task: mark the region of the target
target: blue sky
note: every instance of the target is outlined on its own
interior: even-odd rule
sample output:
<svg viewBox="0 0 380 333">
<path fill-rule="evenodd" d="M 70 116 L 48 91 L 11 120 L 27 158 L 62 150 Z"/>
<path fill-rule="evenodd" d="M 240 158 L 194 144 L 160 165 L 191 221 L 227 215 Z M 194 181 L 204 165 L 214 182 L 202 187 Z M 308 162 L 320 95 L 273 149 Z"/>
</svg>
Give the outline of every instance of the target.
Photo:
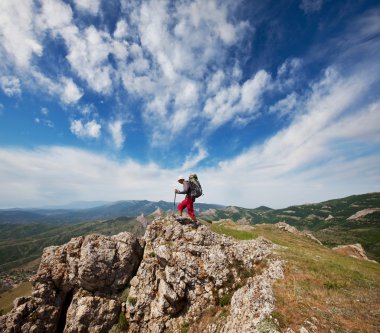
<svg viewBox="0 0 380 333">
<path fill-rule="evenodd" d="M 198 173 L 205 192 L 202 202 L 251 207 L 265 205 L 276 208 L 380 190 L 380 6 L 378 1 L 299 0 L 295 1 L 219 1 L 43 0 L 0 1 L 0 207 L 29 207 L 62 204 L 74 201 L 143 199 L 172 201 L 176 177 L 180 174 Z"/>
</svg>

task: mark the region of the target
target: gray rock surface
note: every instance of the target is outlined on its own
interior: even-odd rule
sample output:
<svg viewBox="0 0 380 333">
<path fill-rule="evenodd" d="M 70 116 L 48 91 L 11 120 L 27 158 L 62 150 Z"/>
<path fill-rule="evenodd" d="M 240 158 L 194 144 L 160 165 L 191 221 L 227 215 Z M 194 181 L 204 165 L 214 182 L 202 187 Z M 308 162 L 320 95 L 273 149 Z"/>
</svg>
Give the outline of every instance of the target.
<svg viewBox="0 0 380 333">
<path fill-rule="evenodd" d="M 31 297 L 17 299 L 11 312 L 5 316 L 0 317 L 0 332 L 106 332 L 110 329 L 117 318 L 121 304 L 115 294 L 125 288 L 136 271 L 140 263 L 143 251 L 143 243 L 131 234 L 126 232 L 113 236 L 91 235 L 83 237 L 74 238 L 65 245 L 48 247 L 44 250 L 38 271 L 32 282 L 33 286 L 33 292 Z"/>
<path fill-rule="evenodd" d="M 275 228 L 276 227 L 281 230 L 286 231 L 293 234 L 298 235 L 304 236 L 308 238 L 321 245 L 324 245 L 310 232 L 304 231 L 300 231 L 295 227 L 288 224 L 284 222 L 279 222 L 275 224 Z"/>
<path fill-rule="evenodd" d="M 144 238 L 146 243 L 143 259 L 136 275 L 130 282 L 129 300 L 126 305 L 125 313 L 129 326 L 128 332 L 179 332 L 184 325 L 190 325 L 191 329 L 198 332 L 256 332 L 260 322 L 269 317 L 274 307 L 274 299 L 271 286 L 273 280 L 282 277 L 282 262 L 271 257 L 274 245 L 264 238 L 248 241 L 236 241 L 231 238 L 213 233 L 205 225 L 193 230 L 189 225 L 182 226 L 172 218 L 156 219 L 147 229 Z M 224 311 L 224 316 L 215 315 Z"/>
</svg>

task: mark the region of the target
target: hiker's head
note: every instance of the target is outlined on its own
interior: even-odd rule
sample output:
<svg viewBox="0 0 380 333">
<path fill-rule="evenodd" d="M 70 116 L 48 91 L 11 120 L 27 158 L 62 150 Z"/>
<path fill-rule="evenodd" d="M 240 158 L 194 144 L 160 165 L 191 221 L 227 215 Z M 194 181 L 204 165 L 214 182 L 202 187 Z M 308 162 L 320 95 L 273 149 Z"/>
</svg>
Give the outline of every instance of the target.
<svg viewBox="0 0 380 333">
<path fill-rule="evenodd" d="M 178 182 L 182 184 L 184 181 L 185 180 L 183 176 L 179 176 L 177 179 Z"/>
</svg>

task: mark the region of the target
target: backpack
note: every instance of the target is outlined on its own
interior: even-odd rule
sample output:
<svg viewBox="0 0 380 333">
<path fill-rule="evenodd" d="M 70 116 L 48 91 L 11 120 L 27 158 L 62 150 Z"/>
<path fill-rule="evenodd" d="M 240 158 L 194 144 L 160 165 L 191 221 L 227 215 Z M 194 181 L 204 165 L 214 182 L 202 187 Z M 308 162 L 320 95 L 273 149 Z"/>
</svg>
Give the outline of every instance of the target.
<svg viewBox="0 0 380 333">
<path fill-rule="evenodd" d="M 201 185 L 196 174 L 191 174 L 189 177 L 190 192 L 190 196 L 194 198 L 198 198 L 199 197 L 203 194 Z"/>
</svg>

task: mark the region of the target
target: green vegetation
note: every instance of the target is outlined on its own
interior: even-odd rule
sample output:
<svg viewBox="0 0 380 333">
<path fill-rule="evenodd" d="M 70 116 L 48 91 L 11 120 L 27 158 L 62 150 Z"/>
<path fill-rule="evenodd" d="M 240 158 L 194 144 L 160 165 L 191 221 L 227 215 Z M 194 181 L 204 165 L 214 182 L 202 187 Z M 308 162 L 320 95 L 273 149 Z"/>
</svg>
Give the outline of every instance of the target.
<svg viewBox="0 0 380 333">
<path fill-rule="evenodd" d="M 303 236 L 298 236 L 280 230 L 270 225 L 256 225 L 250 230 L 245 226 L 222 222 L 209 226 L 227 235 L 234 236 L 239 239 L 255 238 L 259 235 L 285 247 L 277 251 L 279 256 L 286 261 L 285 272 L 285 278 L 276 282 L 274 286 L 275 296 L 277 300 L 276 307 L 273 317 L 277 319 L 280 326 L 285 325 L 297 331 L 305 319 L 316 317 L 321 332 L 327 331 L 331 328 L 338 332 L 375 332 L 378 328 L 378 319 L 380 315 L 380 265 L 375 263 L 360 260 L 339 254 L 326 247 L 319 245 Z"/>
<path fill-rule="evenodd" d="M 128 286 L 122 293 L 120 297 L 120 300 L 123 302 L 127 302 L 128 300 L 129 293 L 130 291 L 130 287 Z"/>
<path fill-rule="evenodd" d="M 219 304 L 222 308 L 223 307 L 230 304 L 231 302 L 232 294 L 228 293 L 226 294 L 225 294 L 220 298 L 219 299 Z"/>
<path fill-rule="evenodd" d="M 372 208 L 380 208 L 380 193 L 371 193 L 369 194 L 351 196 L 346 198 L 331 200 L 314 204 L 308 204 L 296 206 L 291 206 L 284 209 L 270 209 L 266 207 L 261 207 L 254 209 L 248 209 L 237 207 L 228 207 L 217 210 L 210 216 L 205 213 L 201 217 L 209 220 L 212 218 L 216 221 L 226 219 L 232 220 L 233 222 L 244 221 L 253 225 L 266 223 L 273 224 L 282 221 L 296 227 L 301 230 L 309 230 L 326 246 L 332 247 L 344 244 L 349 244 L 360 243 L 365 250 L 369 258 L 380 262 L 380 211 L 372 213 L 357 219 L 346 220 L 351 216 L 361 210 Z M 250 236 L 238 232 L 234 235 L 234 231 L 229 231 L 230 235 L 238 239 L 243 239 Z M 224 231 L 217 228 L 212 229 L 217 232 Z"/>
<path fill-rule="evenodd" d="M 137 303 L 137 298 L 135 297 L 128 297 L 127 300 L 129 304 L 134 305 Z"/>
<path fill-rule="evenodd" d="M 128 329 L 129 325 L 124 313 L 122 311 L 119 315 L 118 326 L 119 329 L 123 331 L 129 330 Z"/>
<path fill-rule="evenodd" d="M 144 229 L 141 224 L 132 218 L 122 217 L 116 219 L 105 221 L 93 221 L 75 224 L 56 226 L 41 224 L 16 225 L 0 224 L 0 270 L 7 270 L 31 261 L 40 257 L 44 248 L 53 245 L 60 245 L 66 243 L 72 238 L 93 233 L 97 233 L 105 235 L 113 235 L 123 231 L 128 231 L 140 236 L 144 233 Z"/>
<path fill-rule="evenodd" d="M 183 322 L 180 329 L 180 333 L 188 333 L 189 331 L 189 323 L 185 321 L 186 322 Z"/>
<path fill-rule="evenodd" d="M 240 229 L 244 227 L 242 225 L 238 228 L 231 228 L 231 225 L 230 225 L 223 223 L 214 223 L 209 226 L 211 230 L 219 234 L 223 234 L 234 238 L 240 240 L 244 240 L 253 239 L 258 237 L 258 235 L 253 228 L 249 227 L 250 228 Z"/>
</svg>

